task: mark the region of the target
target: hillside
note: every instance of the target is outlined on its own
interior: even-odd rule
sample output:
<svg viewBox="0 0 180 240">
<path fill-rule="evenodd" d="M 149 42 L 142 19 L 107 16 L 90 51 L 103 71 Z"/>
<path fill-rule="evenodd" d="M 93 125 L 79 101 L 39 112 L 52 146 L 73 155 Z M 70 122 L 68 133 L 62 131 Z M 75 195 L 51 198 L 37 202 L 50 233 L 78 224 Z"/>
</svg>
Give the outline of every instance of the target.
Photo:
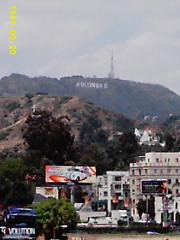
<svg viewBox="0 0 180 240">
<path fill-rule="evenodd" d="M 88 119 L 92 118 L 97 121 L 101 123 L 101 128 L 109 135 L 107 136 L 112 136 L 116 132 L 124 130 L 133 127 L 134 122 L 123 116 L 124 115 L 114 113 L 97 107 L 90 102 L 86 102 L 81 100 L 77 97 L 53 97 L 47 96 L 37 95 L 33 97 L 29 96 L 27 97 L 4 97 L 0 98 L 0 151 L 10 149 L 8 150 L 22 151 L 24 148 L 22 136 L 22 129 L 26 120 L 27 116 L 31 113 L 33 108 L 40 109 L 44 109 L 50 111 L 56 117 L 66 115 L 71 119 L 70 124 L 72 131 L 75 136 L 75 140 L 79 139 L 79 135 L 82 125 L 87 123 Z"/>
<path fill-rule="evenodd" d="M 65 77 L 60 79 L 44 77 L 38 77 L 30 78 L 24 75 L 16 74 L 11 75 L 0 80 L 0 96 L 23 96 L 29 93 L 35 94 L 36 93 L 44 93 L 53 96 L 77 96 L 84 100 L 93 102 L 98 106 L 102 107 L 111 111 L 124 114 L 132 118 L 142 118 L 147 115 L 158 116 L 159 120 L 163 120 L 167 118 L 170 113 L 178 115 L 180 112 L 180 96 L 162 86 L 153 84 L 146 84 L 125 80 L 101 78 L 85 78 L 81 76 Z"/>
</svg>

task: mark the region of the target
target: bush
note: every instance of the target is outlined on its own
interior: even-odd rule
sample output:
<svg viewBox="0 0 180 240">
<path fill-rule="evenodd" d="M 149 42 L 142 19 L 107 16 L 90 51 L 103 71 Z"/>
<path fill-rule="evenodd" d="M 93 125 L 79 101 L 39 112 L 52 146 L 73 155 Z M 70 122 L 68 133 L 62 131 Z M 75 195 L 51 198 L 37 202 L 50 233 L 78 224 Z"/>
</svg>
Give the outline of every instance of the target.
<svg viewBox="0 0 180 240">
<path fill-rule="evenodd" d="M 1 132 L 0 135 L 0 141 L 5 140 L 9 134 L 9 132 L 5 131 L 7 132 L 3 131 L 5 132 Z"/>
<path fill-rule="evenodd" d="M 73 98 L 74 97 L 65 96 L 64 98 L 63 96 L 59 102 L 60 105 L 67 103 L 67 102 Z"/>
<path fill-rule="evenodd" d="M 8 110 L 12 111 L 18 108 L 20 108 L 21 105 L 19 103 L 15 102 L 13 102 L 9 103 L 6 107 Z"/>
<path fill-rule="evenodd" d="M 34 96 L 34 94 L 30 93 L 26 93 L 25 96 L 26 97 L 29 99 L 33 98 Z"/>
</svg>

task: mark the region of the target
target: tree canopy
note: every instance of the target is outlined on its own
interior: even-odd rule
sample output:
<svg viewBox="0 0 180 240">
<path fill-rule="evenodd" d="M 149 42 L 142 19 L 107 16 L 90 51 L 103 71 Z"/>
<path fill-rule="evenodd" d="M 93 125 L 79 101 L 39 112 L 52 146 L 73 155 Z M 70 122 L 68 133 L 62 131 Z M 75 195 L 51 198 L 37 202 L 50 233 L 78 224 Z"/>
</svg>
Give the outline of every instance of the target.
<svg viewBox="0 0 180 240">
<path fill-rule="evenodd" d="M 35 192 L 34 186 L 32 182 L 26 181 L 25 177 L 27 173 L 27 169 L 23 163 L 23 161 L 19 159 L 8 159 L 10 160 L 5 160 L 1 162 L 0 163 L 0 194 L 0 201 L 2 204 L 9 205 L 13 204 L 24 205 L 32 203 L 34 195 L 34 190 Z"/>
<path fill-rule="evenodd" d="M 60 117 L 56 118 L 52 116 L 52 114 L 44 110 L 36 110 L 33 114 L 29 115 L 25 123 L 25 127 L 23 130 L 23 137 L 27 146 L 28 151 L 36 151 L 40 156 L 52 160 L 56 164 L 63 164 L 67 160 L 71 159 L 71 154 L 73 151 L 73 147 L 74 137 L 71 133 L 70 128 L 68 124 L 69 119 L 66 117 Z"/>
<path fill-rule="evenodd" d="M 112 162 L 112 165 L 111 163 L 112 170 L 116 169 L 116 170 L 120 169 L 123 170 L 127 170 L 129 167 L 129 163 L 134 161 L 135 157 L 139 155 L 140 149 L 140 147 L 137 140 L 135 134 L 129 131 L 126 131 L 119 136 L 114 139 L 109 144 L 107 151 L 110 160 L 111 158 Z"/>
<path fill-rule="evenodd" d="M 101 127 L 102 123 L 98 120 L 98 118 L 94 112 L 94 114 L 92 117 L 91 115 L 87 117 L 87 119 L 82 125 L 80 129 L 80 138 L 81 142 L 85 144 L 89 144 L 94 143 L 98 141 L 104 141 L 106 138 L 105 134 L 102 128 Z"/>
<path fill-rule="evenodd" d="M 56 234 L 57 232 L 58 234 L 58 229 L 60 229 L 62 225 L 75 226 L 79 219 L 79 218 L 72 203 L 66 201 L 63 199 L 56 200 L 56 199 L 51 198 L 38 204 L 35 207 L 39 223 L 42 225 L 43 230 L 45 234 L 50 236 L 54 238 L 55 240 Z"/>
</svg>

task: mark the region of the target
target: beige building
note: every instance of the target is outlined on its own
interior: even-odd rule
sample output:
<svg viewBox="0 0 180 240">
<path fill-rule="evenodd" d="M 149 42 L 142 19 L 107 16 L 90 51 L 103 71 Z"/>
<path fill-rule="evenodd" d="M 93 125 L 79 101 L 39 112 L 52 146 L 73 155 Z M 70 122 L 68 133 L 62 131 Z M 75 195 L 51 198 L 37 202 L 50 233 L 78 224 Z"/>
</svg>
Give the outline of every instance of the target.
<svg viewBox="0 0 180 240">
<path fill-rule="evenodd" d="M 178 186 L 176 189 L 176 185 L 180 182 L 179 174 L 180 176 L 180 152 L 149 152 L 151 153 L 146 153 L 146 155 L 142 157 L 139 157 L 136 163 L 131 163 L 130 166 L 130 187 L 131 209 L 131 213 L 134 218 L 134 219 L 138 219 L 137 208 L 136 210 L 136 205 L 140 199 L 144 197 L 141 190 L 142 186 L 142 180 L 149 179 L 156 180 L 161 179 L 165 179 L 167 182 L 167 189 L 166 194 L 171 195 L 179 195 L 179 190 Z"/>
</svg>

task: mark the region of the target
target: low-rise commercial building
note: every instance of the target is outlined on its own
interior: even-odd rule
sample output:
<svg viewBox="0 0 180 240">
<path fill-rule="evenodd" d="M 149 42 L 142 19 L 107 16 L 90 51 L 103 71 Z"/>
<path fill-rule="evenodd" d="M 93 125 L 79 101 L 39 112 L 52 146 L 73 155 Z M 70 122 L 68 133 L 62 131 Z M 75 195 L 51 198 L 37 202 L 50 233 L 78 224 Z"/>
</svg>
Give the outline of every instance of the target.
<svg viewBox="0 0 180 240">
<path fill-rule="evenodd" d="M 124 205 L 125 199 L 129 197 L 129 172 L 127 171 L 108 171 L 107 170 L 106 175 L 101 176 L 97 176 L 97 180 L 95 188 L 96 188 L 97 195 L 98 200 L 103 201 L 107 201 L 107 208 L 108 212 L 112 212 L 110 211 L 113 210 L 123 209 Z"/>
</svg>

